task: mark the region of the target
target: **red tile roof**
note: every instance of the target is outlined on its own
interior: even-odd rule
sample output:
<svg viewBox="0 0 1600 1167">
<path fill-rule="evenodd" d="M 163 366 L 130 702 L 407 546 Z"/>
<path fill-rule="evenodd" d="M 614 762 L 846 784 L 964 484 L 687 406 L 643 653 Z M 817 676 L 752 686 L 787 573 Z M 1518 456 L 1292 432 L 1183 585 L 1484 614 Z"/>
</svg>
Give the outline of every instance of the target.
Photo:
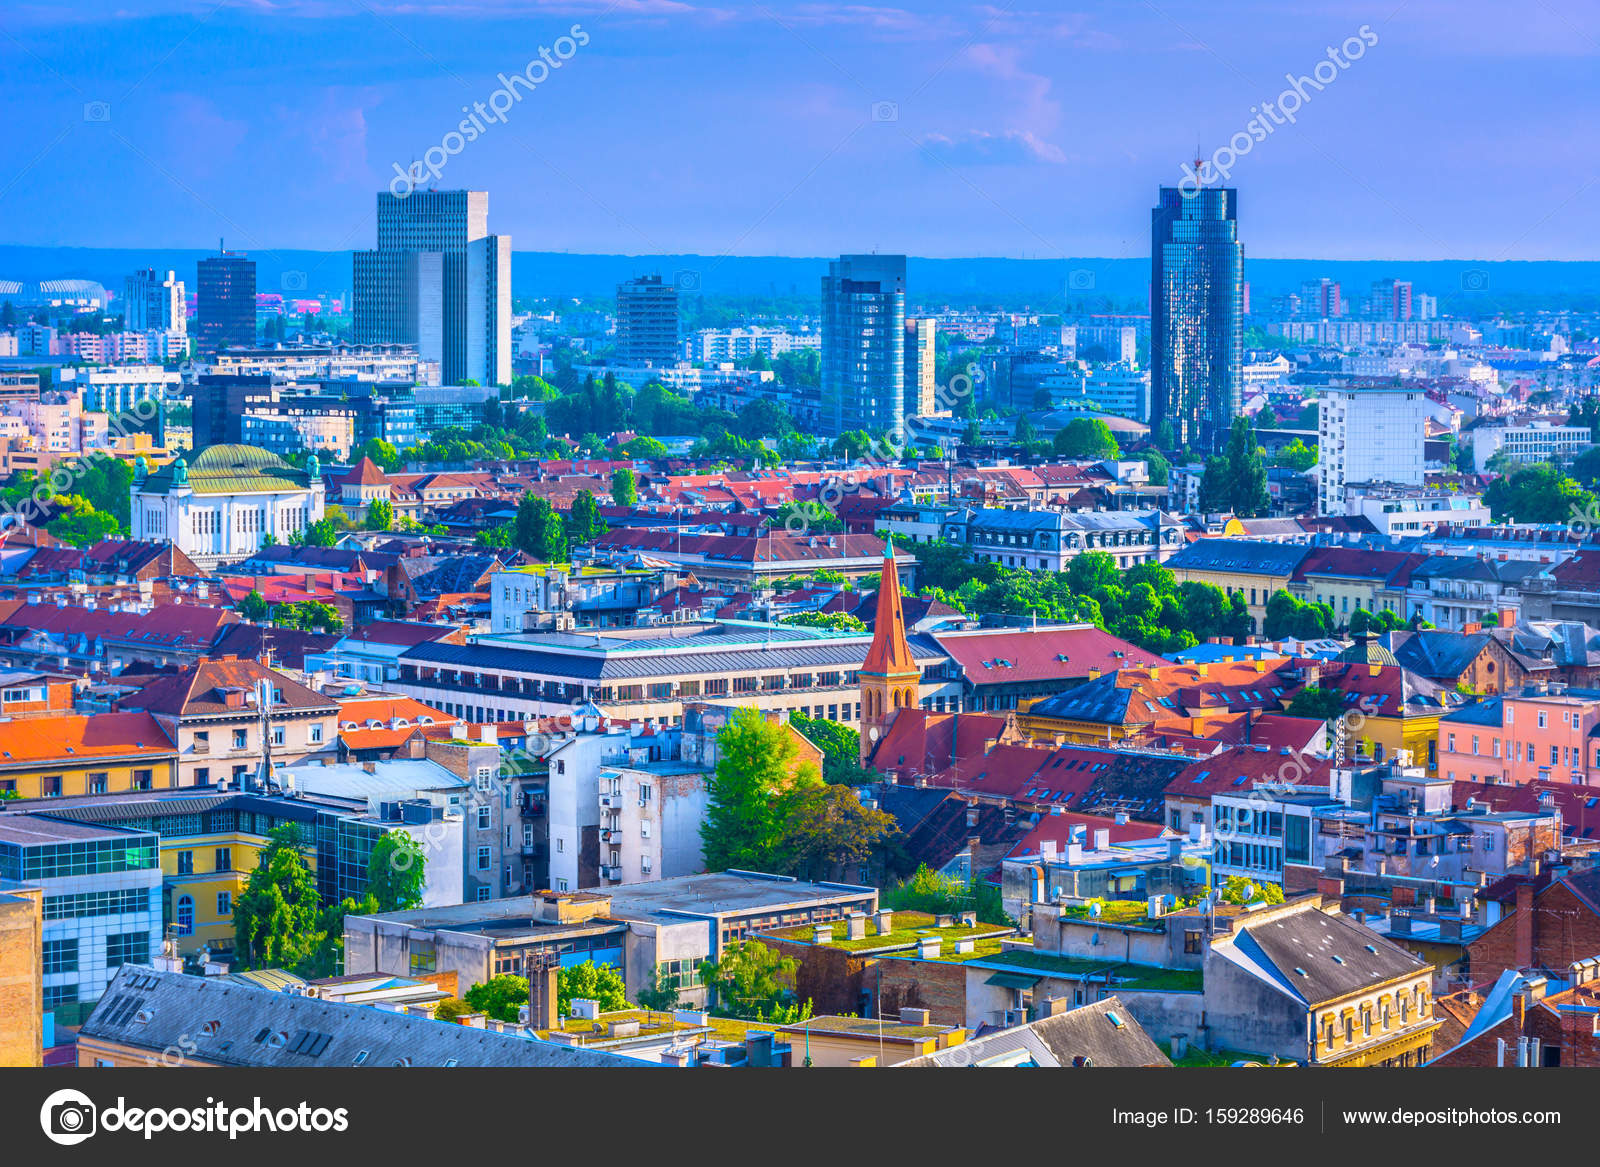
<svg viewBox="0 0 1600 1167">
<path fill-rule="evenodd" d="M 972 684 L 983 684 L 1083 678 L 1096 668 L 1103 673 L 1134 665 L 1159 666 L 1169 663 L 1158 656 L 1091 625 L 971 632 L 946 632 L 932 634 L 940 647 L 954 658 Z"/>
</svg>

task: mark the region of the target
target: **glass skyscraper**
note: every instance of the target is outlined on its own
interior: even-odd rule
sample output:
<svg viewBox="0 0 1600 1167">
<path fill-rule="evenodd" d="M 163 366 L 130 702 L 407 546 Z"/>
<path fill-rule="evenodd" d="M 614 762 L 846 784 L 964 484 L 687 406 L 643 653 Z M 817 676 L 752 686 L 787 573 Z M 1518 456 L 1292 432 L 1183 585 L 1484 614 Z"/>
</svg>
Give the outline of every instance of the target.
<svg viewBox="0 0 1600 1167">
<path fill-rule="evenodd" d="M 1168 422 L 1177 446 L 1215 452 L 1225 445 L 1231 423 L 1242 404 L 1243 292 L 1243 249 L 1237 234 L 1237 191 L 1230 188 L 1199 188 L 1186 195 L 1181 188 L 1163 187 L 1152 215 L 1151 346 L 1152 379 L 1151 425 Z"/>
<path fill-rule="evenodd" d="M 904 441 L 906 264 L 905 255 L 843 255 L 822 279 L 821 373 L 822 432 L 829 437 L 860 429 L 875 437 L 885 432 Z"/>
</svg>

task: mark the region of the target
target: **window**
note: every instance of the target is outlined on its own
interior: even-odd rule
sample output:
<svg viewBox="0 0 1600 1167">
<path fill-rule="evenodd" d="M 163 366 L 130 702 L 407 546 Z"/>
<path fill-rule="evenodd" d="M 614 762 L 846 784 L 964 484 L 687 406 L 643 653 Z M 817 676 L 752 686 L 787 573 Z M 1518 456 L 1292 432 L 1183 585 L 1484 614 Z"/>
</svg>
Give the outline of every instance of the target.
<svg viewBox="0 0 1600 1167">
<path fill-rule="evenodd" d="M 177 901 L 175 907 L 175 924 L 178 934 L 187 935 L 192 934 L 194 926 L 194 901 L 190 895 L 182 895 Z"/>
<path fill-rule="evenodd" d="M 477 808 L 477 829 L 482 830 L 490 829 L 490 824 L 491 809 L 487 806 L 481 806 Z"/>
<path fill-rule="evenodd" d="M 106 967 L 114 968 L 126 963 L 147 963 L 149 958 L 149 932 L 134 932 L 109 935 L 106 940 Z"/>
<path fill-rule="evenodd" d="M 1537 721 L 1538 727 L 1542 729 L 1547 727 L 1547 720 L 1548 716 L 1546 711 L 1540 710 L 1538 713 L 1538 717 Z"/>
<path fill-rule="evenodd" d="M 409 965 L 412 975 L 436 972 L 436 951 L 432 942 L 414 946 L 409 955 Z"/>
<path fill-rule="evenodd" d="M 1189 954 L 1199 954 L 1202 950 L 1202 930 L 1185 930 L 1184 937 L 1184 953 Z"/>
<path fill-rule="evenodd" d="M 491 854 L 491 849 L 487 846 L 480 846 L 477 851 L 477 870 L 482 871 L 490 870 Z"/>
<path fill-rule="evenodd" d="M 192 875 L 194 870 L 194 853 L 190 849 L 177 852 L 177 875 Z"/>
<path fill-rule="evenodd" d="M 286 728 L 280 725 L 272 727 L 271 734 L 271 741 L 273 746 L 281 747 L 286 744 Z"/>
<path fill-rule="evenodd" d="M 313 744 L 320 744 L 323 740 L 323 726 L 319 723 L 311 725 L 309 729 L 309 741 Z"/>
<path fill-rule="evenodd" d="M 63 779 L 61 775 L 41 777 L 41 796 L 46 797 L 60 796 L 63 792 Z"/>
<path fill-rule="evenodd" d="M 133 790 L 148 791 L 153 789 L 153 771 L 148 769 L 142 769 L 133 771 Z"/>
<path fill-rule="evenodd" d="M 44 974 L 78 972 L 78 940 L 74 939 L 56 940 L 43 942 L 43 970 Z"/>
<path fill-rule="evenodd" d="M 232 741 L 234 749 L 244 749 L 248 748 L 248 731 L 245 729 L 234 729 L 233 734 Z"/>
<path fill-rule="evenodd" d="M 216 894 L 216 916 L 221 917 L 230 917 L 232 913 L 232 891 L 221 891 Z"/>
<path fill-rule="evenodd" d="M 227 847 L 215 848 L 214 859 L 214 870 L 220 872 L 232 871 L 231 858 L 231 848 Z"/>
<path fill-rule="evenodd" d="M 103 772 L 89 774 L 89 794 L 106 794 L 109 789 L 109 775 Z"/>
</svg>

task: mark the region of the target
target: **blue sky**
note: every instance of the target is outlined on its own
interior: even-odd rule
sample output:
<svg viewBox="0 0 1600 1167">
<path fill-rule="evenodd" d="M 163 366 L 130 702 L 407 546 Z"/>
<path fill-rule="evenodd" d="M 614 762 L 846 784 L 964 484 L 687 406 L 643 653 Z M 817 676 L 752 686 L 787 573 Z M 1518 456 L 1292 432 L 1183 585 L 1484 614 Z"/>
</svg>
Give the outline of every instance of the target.
<svg viewBox="0 0 1600 1167">
<path fill-rule="evenodd" d="M 348 248 L 372 247 L 374 193 L 501 87 L 496 74 L 518 72 L 578 24 L 589 40 L 443 166 L 439 186 L 489 189 L 492 225 L 523 251 L 815 255 L 874 248 L 930 256 L 1138 256 L 1148 253 L 1149 208 L 1158 185 L 1178 182 L 1181 163 L 1222 146 L 1286 86 L 1367 25 L 1376 41 L 1234 166 L 1247 253 L 1264 257 L 1507 259 L 1598 259 L 1600 25 L 1588 0 L 1381 0 L 1376 5 L 1329 0 L 1115 0 L 1071 6 L 930 3 L 905 6 L 721 0 L 459 0 L 78 0 L 66 5 L 10 0 L 0 14 L 0 74 L 6 78 L 7 147 L 0 156 L 0 243 L 169 247 Z"/>
</svg>

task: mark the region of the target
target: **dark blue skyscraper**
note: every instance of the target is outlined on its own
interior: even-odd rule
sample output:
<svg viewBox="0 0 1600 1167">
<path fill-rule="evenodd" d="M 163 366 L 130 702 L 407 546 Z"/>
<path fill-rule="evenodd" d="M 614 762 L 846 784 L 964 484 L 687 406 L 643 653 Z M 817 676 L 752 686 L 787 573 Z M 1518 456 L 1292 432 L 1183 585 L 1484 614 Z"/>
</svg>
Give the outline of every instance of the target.
<svg viewBox="0 0 1600 1167">
<path fill-rule="evenodd" d="M 1152 218 L 1151 339 L 1152 387 L 1152 426 L 1169 423 L 1175 444 L 1212 452 L 1223 446 L 1242 399 L 1243 297 L 1243 249 L 1237 235 L 1237 191 L 1229 188 L 1198 188 L 1185 195 L 1183 188 L 1163 188 Z"/>
<path fill-rule="evenodd" d="M 904 255 L 842 255 L 822 280 L 821 361 L 821 430 L 828 437 L 862 429 L 875 437 L 887 431 L 895 441 L 904 441 L 906 259 Z"/>
</svg>

